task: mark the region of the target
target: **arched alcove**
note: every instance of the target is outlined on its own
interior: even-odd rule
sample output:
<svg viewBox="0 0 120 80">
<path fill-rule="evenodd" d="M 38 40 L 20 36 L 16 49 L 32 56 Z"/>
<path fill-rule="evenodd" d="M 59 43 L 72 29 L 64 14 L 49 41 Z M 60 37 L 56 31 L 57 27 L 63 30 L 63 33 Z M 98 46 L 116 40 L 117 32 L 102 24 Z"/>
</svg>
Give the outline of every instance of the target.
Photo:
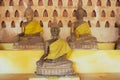
<svg viewBox="0 0 120 80">
<path fill-rule="evenodd" d="M 53 21 L 49 20 L 48 25 L 48 27 L 51 27 L 52 26 L 52 22 Z"/>
<path fill-rule="evenodd" d="M 34 17 L 39 17 L 39 14 L 37 10 L 35 10 L 34 13 Z"/>
<path fill-rule="evenodd" d="M 98 21 L 97 20 L 96 27 L 100 27 L 100 22 Z"/>
<path fill-rule="evenodd" d="M 68 6 L 73 6 L 73 1 L 72 0 L 68 0 Z"/>
<path fill-rule="evenodd" d="M 48 6 L 53 6 L 53 1 L 52 0 L 48 0 Z"/>
<path fill-rule="evenodd" d="M 97 6 L 101 6 L 102 5 L 101 0 L 97 0 Z"/>
<path fill-rule="evenodd" d="M 23 0 L 19 0 L 19 6 L 24 6 Z"/>
<path fill-rule="evenodd" d="M 11 28 L 15 28 L 15 22 L 13 20 L 11 23 Z"/>
<path fill-rule="evenodd" d="M 16 10 L 14 16 L 15 17 L 19 17 L 19 13 L 18 10 Z"/>
<path fill-rule="evenodd" d="M 38 0 L 38 6 L 43 6 L 43 1 L 42 0 Z"/>
<path fill-rule="evenodd" d="M 87 5 L 88 6 L 92 6 L 92 1 L 90 0 L 88 0 Z"/>
<path fill-rule="evenodd" d="M 5 6 L 4 0 L 0 0 L 0 6 Z"/>
<path fill-rule="evenodd" d="M 58 15 L 57 10 L 54 10 L 53 13 L 53 17 L 58 17 Z"/>
<path fill-rule="evenodd" d="M 72 21 L 70 19 L 68 22 L 68 27 L 72 27 Z"/>
<path fill-rule="evenodd" d="M 62 0 L 58 0 L 58 6 L 61 7 L 63 6 L 63 4 Z"/>
<path fill-rule="evenodd" d="M 40 20 L 40 24 L 43 28 L 44 26 L 42 20 Z"/>
<path fill-rule="evenodd" d="M 106 17 L 106 14 L 104 10 L 102 10 L 101 17 Z"/>
<path fill-rule="evenodd" d="M 109 22 L 107 21 L 106 20 L 105 27 L 105 28 L 109 28 L 110 26 Z"/>
<path fill-rule="evenodd" d="M 63 24 L 61 20 L 58 22 L 59 27 L 63 27 Z"/>
<path fill-rule="evenodd" d="M 3 20 L 1 23 L 2 28 L 6 28 L 6 24 Z"/>
<path fill-rule="evenodd" d="M 68 13 L 66 9 L 63 11 L 63 17 L 68 17 Z"/>
<path fill-rule="evenodd" d="M 92 17 L 96 17 L 96 11 L 94 9 L 92 12 Z"/>
<path fill-rule="evenodd" d="M 43 17 L 48 17 L 48 13 L 46 9 L 45 9 L 43 13 Z"/>
<path fill-rule="evenodd" d="M 6 10 L 5 17 L 10 17 L 10 14 L 9 10 Z"/>
<path fill-rule="evenodd" d="M 14 6 L 14 4 L 13 0 L 10 0 L 9 2 L 9 6 Z"/>
</svg>

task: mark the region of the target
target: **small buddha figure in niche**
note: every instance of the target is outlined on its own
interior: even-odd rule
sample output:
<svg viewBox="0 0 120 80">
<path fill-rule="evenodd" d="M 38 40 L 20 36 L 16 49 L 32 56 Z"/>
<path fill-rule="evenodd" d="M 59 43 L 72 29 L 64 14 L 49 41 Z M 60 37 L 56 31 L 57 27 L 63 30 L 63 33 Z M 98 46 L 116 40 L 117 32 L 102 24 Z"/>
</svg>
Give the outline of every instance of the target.
<svg viewBox="0 0 120 80">
<path fill-rule="evenodd" d="M 25 14 L 24 12 L 27 21 L 22 23 L 21 27 L 22 31 L 20 34 L 18 34 L 15 44 L 15 47 L 19 49 L 30 49 L 28 48 L 32 49 L 41 48 L 44 46 L 42 45 L 44 41 L 42 36 L 43 30 L 42 26 L 37 21 L 33 19 L 34 13 L 31 7 L 29 5 L 28 7 L 25 11 Z M 40 45 L 41 43 L 41 47 Z"/>
<path fill-rule="evenodd" d="M 71 30 L 71 36 L 67 37 L 67 41 L 71 47 L 72 48 L 74 48 L 77 49 L 75 48 L 80 49 L 97 49 L 97 42 L 96 44 L 97 41 L 95 37 L 93 37 L 90 29 L 89 23 L 85 22 L 83 19 L 83 18 L 85 15 L 85 11 L 80 5 L 76 11 L 76 19 L 77 19 L 73 24 Z"/>
<path fill-rule="evenodd" d="M 37 69 L 35 73 L 38 75 L 49 76 L 61 76 L 70 75 L 74 75 L 74 73 L 72 67 L 72 62 L 66 59 L 67 56 L 68 58 L 68 54 L 71 54 L 72 50 L 69 46 L 66 41 L 62 40 L 59 36 L 60 31 L 59 24 L 58 26 L 57 22 L 53 21 L 52 25 L 50 29 L 51 34 L 52 38 L 52 39 L 46 41 L 45 44 L 44 53 L 40 59 L 40 61 L 39 59 L 36 63 L 37 65 Z"/>
</svg>

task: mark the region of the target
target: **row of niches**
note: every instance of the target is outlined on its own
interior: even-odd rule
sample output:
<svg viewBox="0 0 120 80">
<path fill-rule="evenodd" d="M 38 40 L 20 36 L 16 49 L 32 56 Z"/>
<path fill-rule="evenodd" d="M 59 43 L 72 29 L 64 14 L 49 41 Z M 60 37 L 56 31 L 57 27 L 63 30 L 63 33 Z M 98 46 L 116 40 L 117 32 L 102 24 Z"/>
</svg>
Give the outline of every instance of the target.
<svg viewBox="0 0 120 80">
<path fill-rule="evenodd" d="M 58 10 L 55 10 L 52 12 L 52 17 L 57 17 L 60 16 L 64 17 L 68 17 L 71 15 L 72 17 L 75 17 L 76 10 L 73 10 L 72 15 L 71 14 L 72 13 L 68 14 L 70 13 L 65 9 L 62 13 L 62 15 L 61 15 L 56 11 Z M 49 14 L 47 10 L 46 9 L 42 12 L 44 13 L 40 12 L 42 13 L 42 17 L 47 17 L 51 17 L 51 16 L 49 16 Z M 19 15 L 21 15 L 17 9 L 14 13 L 14 17 L 24 17 Z M 109 14 L 109 17 L 115 17 L 116 14 L 114 10 L 111 10 L 111 12 Z M 101 17 L 106 17 L 107 14 L 108 16 L 108 13 L 105 12 L 105 10 L 102 10 L 101 13 Z M 34 17 L 39 17 L 40 15 L 40 14 L 37 9 L 36 11 L 35 9 L 34 13 Z M 91 13 L 91 17 L 96 17 L 97 15 L 95 10 L 94 9 Z M 5 15 L 5 17 L 10 17 L 10 11 L 8 10 L 6 10 Z M 84 17 L 87 17 L 88 15 L 88 14 L 85 9 L 85 13 L 86 13 Z M 0 16 L 3 17 L 3 15 Z M 12 12 L 11 14 L 13 14 Z"/>
<path fill-rule="evenodd" d="M 110 22 L 108 21 L 106 21 L 104 25 L 105 28 L 109 28 L 110 26 Z M 1 22 L 1 27 L 4 28 L 8 27 L 6 26 L 6 22 L 4 21 Z M 70 19 L 67 23 L 68 28 L 69 27 L 72 27 L 72 21 Z M 58 26 L 62 28 L 63 26 L 63 23 L 60 19 L 57 24 L 60 25 Z M 11 24 L 11 28 L 15 28 L 16 26 L 15 21 L 12 21 Z M 97 21 L 96 23 L 96 27 L 99 27 L 97 28 L 101 27 L 100 22 L 101 21 Z M 51 27 L 52 25 L 52 21 L 50 19 L 48 22 L 48 27 Z M 44 25 L 42 20 L 39 21 L 39 22 L 42 27 L 44 27 Z M 20 28 L 21 26 L 22 28 L 23 22 L 22 20 L 19 24 Z M 115 23 L 114 22 L 114 27 L 117 28 L 119 26 Z M 91 27 L 92 27 L 91 23 L 88 19 L 88 22 L 90 26 Z"/>
<path fill-rule="evenodd" d="M 73 6 L 73 1 L 75 0 L 68 0 L 67 2 L 67 6 Z M 15 0 L 9 0 L 9 4 L 7 5 L 12 6 L 14 6 L 15 2 L 16 4 Z M 38 0 L 37 5 L 40 6 L 44 6 L 43 0 Z M 53 6 L 53 0 L 48 0 L 46 4 L 49 6 Z M 64 4 L 63 0 L 58 0 L 58 3 L 57 1 L 58 6 L 63 6 L 64 5 L 63 2 Z M 111 5 L 112 1 L 113 0 L 106 0 L 106 6 L 111 6 L 112 4 Z M 28 0 L 29 4 L 32 6 L 36 5 L 34 1 L 35 0 Z M 97 0 L 96 5 L 98 6 L 102 6 L 102 0 Z M 23 6 L 24 4 L 24 0 L 19 0 L 18 4 L 19 6 Z M 87 2 L 87 6 L 92 6 L 93 4 L 92 0 L 88 0 Z M 0 0 L 0 6 L 5 6 L 5 0 Z M 114 5 L 119 6 L 120 6 L 120 0 L 116 0 L 116 4 Z M 77 4 L 81 4 L 84 2 L 82 0 L 78 0 Z"/>
</svg>

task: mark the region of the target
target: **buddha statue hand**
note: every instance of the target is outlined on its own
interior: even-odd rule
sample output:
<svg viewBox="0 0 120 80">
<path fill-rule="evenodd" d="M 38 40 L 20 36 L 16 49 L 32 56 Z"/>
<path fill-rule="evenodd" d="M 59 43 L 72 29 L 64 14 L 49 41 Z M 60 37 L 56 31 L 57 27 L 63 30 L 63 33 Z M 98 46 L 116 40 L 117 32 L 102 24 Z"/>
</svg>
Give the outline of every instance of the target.
<svg viewBox="0 0 120 80">
<path fill-rule="evenodd" d="M 25 35 L 25 34 L 23 32 L 18 35 L 21 37 Z"/>
<path fill-rule="evenodd" d="M 42 66 L 44 62 L 44 60 L 41 60 L 41 59 L 36 62 L 36 63 L 38 66 Z"/>
<path fill-rule="evenodd" d="M 72 39 L 69 41 L 73 42 L 77 39 L 76 38 L 74 34 L 75 33 L 71 33 L 70 39 Z"/>
</svg>

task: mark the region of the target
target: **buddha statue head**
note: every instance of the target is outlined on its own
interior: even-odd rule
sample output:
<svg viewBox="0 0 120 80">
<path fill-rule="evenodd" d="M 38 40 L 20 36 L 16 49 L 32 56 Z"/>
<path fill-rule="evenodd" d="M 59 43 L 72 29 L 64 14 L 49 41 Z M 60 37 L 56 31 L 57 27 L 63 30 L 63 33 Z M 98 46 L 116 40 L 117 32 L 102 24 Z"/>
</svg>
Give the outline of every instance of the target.
<svg viewBox="0 0 120 80">
<path fill-rule="evenodd" d="M 54 20 L 50 30 L 52 38 L 53 37 L 54 38 L 58 38 L 59 37 L 60 29 L 58 23 L 57 25 L 57 20 L 55 18 Z"/>
<path fill-rule="evenodd" d="M 78 8 L 77 8 L 75 16 L 77 20 L 83 19 L 84 16 L 85 18 L 86 13 L 84 9 L 83 10 L 82 6 L 78 6 Z"/>
<path fill-rule="evenodd" d="M 32 21 L 33 19 L 34 13 L 32 8 L 28 5 L 27 9 L 26 9 L 24 14 L 28 22 Z"/>
</svg>

